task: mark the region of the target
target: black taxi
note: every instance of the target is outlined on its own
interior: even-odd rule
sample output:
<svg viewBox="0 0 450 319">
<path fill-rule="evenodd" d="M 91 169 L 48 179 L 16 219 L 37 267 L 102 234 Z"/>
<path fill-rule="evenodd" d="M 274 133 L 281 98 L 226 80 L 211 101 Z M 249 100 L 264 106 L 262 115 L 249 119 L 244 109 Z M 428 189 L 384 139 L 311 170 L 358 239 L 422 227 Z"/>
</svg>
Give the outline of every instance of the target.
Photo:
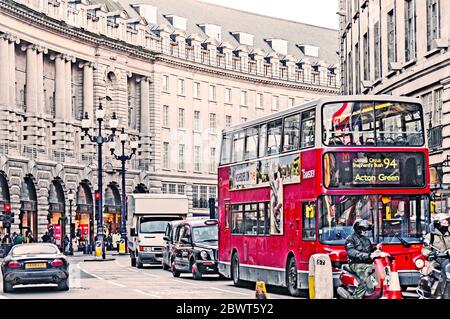
<svg viewBox="0 0 450 319">
<path fill-rule="evenodd" d="M 186 220 L 181 222 L 176 226 L 174 239 L 171 268 L 174 277 L 179 277 L 181 273 L 192 273 L 194 279 L 201 279 L 203 274 L 219 274 L 217 264 L 218 238 L 218 221 L 215 219 L 201 219 L 197 220 Z"/>
</svg>

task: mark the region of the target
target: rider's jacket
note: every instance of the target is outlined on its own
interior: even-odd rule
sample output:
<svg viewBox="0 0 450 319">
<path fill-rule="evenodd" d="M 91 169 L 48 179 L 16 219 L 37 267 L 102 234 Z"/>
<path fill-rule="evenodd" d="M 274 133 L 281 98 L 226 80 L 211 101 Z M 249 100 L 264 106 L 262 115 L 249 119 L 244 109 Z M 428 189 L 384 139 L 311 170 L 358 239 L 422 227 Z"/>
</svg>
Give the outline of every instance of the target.
<svg viewBox="0 0 450 319">
<path fill-rule="evenodd" d="M 443 252 L 450 248 L 450 235 L 449 231 L 447 231 L 443 234 L 440 230 L 436 228 L 433 232 L 427 234 L 424 239 L 424 242 L 422 250 L 422 254 L 426 257 L 427 257 L 434 251 Z"/>
<path fill-rule="evenodd" d="M 372 264 L 372 259 L 369 255 L 375 250 L 370 241 L 367 237 L 360 235 L 354 232 L 346 239 L 345 244 L 345 248 L 349 259 L 349 263 L 365 263 Z"/>
</svg>

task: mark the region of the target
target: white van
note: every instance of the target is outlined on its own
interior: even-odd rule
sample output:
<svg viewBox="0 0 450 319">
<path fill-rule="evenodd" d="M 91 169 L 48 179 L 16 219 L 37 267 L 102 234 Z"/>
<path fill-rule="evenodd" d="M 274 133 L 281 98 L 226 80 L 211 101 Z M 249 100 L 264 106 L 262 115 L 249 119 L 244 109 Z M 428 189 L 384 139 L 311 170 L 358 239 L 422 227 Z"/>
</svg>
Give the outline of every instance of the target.
<svg viewBox="0 0 450 319">
<path fill-rule="evenodd" d="M 164 194 L 130 194 L 128 197 L 128 217 L 127 222 L 128 244 L 131 260 L 131 265 L 141 269 L 144 264 L 161 264 L 163 251 L 164 241 L 163 237 L 168 223 L 174 220 L 181 220 L 186 218 L 188 213 L 188 199 L 186 195 Z"/>
</svg>

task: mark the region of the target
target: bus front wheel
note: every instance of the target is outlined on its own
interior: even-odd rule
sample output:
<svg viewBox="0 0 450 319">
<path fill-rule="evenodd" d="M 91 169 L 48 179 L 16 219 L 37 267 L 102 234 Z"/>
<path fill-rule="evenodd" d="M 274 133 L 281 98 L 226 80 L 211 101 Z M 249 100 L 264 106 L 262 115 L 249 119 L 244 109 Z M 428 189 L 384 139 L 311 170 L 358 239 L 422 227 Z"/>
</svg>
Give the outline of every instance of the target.
<svg viewBox="0 0 450 319">
<path fill-rule="evenodd" d="M 235 253 L 232 258 L 231 271 L 231 275 L 233 282 L 235 286 L 239 286 L 242 285 L 242 281 L 239 279 L 240 273 L 239 264 L 239 260 L 237 254 L 238 253 Z"/>
<path fill-rule="evenodd" d="M 298 275 L 296 263 L 294 257 L 291 257 L 288 262 L 287 264 L 286 275 L 286 282 L 288 291 L 291 296 L 296 297 L 300 296 L 300 291 L 297 287 L 298 279 Z"/>
</svg>

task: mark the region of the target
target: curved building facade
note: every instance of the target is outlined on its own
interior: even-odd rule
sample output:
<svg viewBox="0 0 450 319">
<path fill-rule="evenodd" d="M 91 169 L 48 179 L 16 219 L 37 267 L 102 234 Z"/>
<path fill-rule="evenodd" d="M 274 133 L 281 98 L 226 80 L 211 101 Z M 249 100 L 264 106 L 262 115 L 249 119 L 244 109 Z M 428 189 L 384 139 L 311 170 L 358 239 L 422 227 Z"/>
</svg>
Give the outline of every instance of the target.
<svg viewBox="0 0 450 319">
<path fill-rule="evenodd" d="M 76 194 L 71 216 L 76 228 L 90 227 L 92 233 L 95 226 L 92 218 L 95 204 L 94 194 L 97 187 L 97 147 L 83 136 L 81 121 L 86 113 L 91 120 L 91 132 L 97 132 L 96 111 L 101 104 L 106 113 L 105 126 L 108 133 L 108 123 L 114 112 L 130 138 L 139 141 L 139 148 L 134 158 L 127 163 L 126 192 L 160 192 L 186 194 L 190 198 L 190 214 L 207 214 L 207 199 L 216 196 L 216 165 L 219 155 L 220 129 L 321 96 L 337 94 L 340 86 L 337 71 L 337 31 L 256 15 L 190 0 L 178 1 L 126 0 L 112 1 L 108 0 L 0 0 L 0 201 L 4 212 L 10 210 L 16 214 L 10 232 L 31 231 L 36 240 L 52 225 L 63 235 L 68 232 L 69 190 Z M 106 144 L 103 148 L 104 219 L 106 227 L 112 232 L 119 228 L 121 203 L 120 162 L 113 159 Z"/>
</svg>

